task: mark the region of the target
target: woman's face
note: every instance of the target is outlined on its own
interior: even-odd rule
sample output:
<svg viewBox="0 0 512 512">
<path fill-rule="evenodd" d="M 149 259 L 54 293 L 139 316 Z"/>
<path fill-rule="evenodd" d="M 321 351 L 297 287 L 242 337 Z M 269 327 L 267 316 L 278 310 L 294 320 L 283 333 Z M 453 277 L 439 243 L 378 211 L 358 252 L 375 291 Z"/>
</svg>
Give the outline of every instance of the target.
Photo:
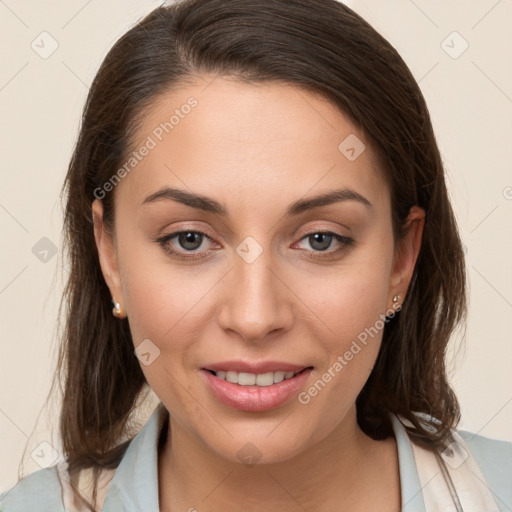
<svg viewBox="0 0 512 512">
<path fill-rule="evenodd" d="M 128 159 L 115 193 L 115 222 L 113 239 L 101 228 L 102 201 L 94 202 L 95 230 L 104 275 L 114 298 L 125 308 L 135 346 L 147 381 L 171 413 L 171 421 L 203 446 L 229 460 L 241 461 L 250 456 L 263 463 L 285 460 L 308 449 L 316 442 L 355 425 L 355 400 L 372 370 L 379 348 L 386 314 L 394 313 L 392 296 L 399 294 L 402 303 L 418 251 L 422 223 L 420 210 L 413 209 L 407 239 L 395 248 L 391 220 L 390 194 L 363 134 L 327 100 L 294 86 L 274 83 L 250 85 L 218 77 L 211 83 L 201 80 L 158 98 L 138 128 L 132 161 Z"/>
</svg>

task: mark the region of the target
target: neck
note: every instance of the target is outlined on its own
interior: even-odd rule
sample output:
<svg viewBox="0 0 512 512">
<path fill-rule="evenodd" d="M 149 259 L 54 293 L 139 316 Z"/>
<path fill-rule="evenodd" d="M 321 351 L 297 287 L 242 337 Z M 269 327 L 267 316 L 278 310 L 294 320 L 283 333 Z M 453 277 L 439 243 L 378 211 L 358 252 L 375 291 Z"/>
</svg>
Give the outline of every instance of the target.
<svg viewBox="0 0 512 512">
<path fill-rule="evenodd" d="M 386 494 L 385 503 L 390 503 L 390 510 L 398 510 L 400 505 L 400 493 L 398 471 L 398 461 L 394 437 L 384 441 L 374 441 L 363 433 L 357 424 L 355 408 L 331 433 L 302 452 L 286 460 L 270 464 L 245 464 L 229 460 L 212 451 L 170 417 L 168 436 L 162 444 L 159 456 L 159 487 L 161 510 L 165 512 L 180 510 L 206 509 L 212 512 L 241 509 L 248 511 L 260 510 L 263 502 L 267 511 L 295 510 L 348 510 L 355 511 L 382 508 L 382 491 Z M 381 503 L 373 503 L 374 498 Z"/>
</svg>

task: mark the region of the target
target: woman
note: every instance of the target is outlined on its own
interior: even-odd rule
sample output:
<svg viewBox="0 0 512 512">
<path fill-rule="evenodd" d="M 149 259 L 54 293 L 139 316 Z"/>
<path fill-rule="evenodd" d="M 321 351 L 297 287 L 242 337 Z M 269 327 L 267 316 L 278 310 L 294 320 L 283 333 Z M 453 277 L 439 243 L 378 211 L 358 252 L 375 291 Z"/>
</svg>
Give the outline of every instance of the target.
<svg viewBox="0 0 512 512">
<path fill-rule="evenodd" d="M 424 99 L 409 70 L 393 48 L 360 17 L 335 0 L 186 0 L 156 9 L 121 38 L 107 56 L 94 80 L 85 108 L 81 130 L 67 176 L 65 223 L 71 270 L 65 297 L 67 325 L 61 353 L 59 374 L 65 382 L 60 427 L 66 464 L 41 470 L 25 478 L 0 498 L 3 510 L 190 510 L 345 510 L 356 511 L 511 510 L 512 444 L 455 431 L 460 415 L 457 401 L 447 381 L 443 356 L 452 331 L 464 318 L 466 310 L 465 270 L 461 243 L 446 189 L 442 164 Z M 150 388 L 160 402 L 144 428 L 136 434 L 134 417 Z"/>
</svg>

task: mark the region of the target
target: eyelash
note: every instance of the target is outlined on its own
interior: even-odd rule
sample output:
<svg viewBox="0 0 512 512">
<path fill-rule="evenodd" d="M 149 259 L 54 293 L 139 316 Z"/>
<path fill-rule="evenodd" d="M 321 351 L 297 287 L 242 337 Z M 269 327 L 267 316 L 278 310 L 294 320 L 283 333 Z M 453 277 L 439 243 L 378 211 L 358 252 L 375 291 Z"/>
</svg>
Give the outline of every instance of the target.
<svg viewBox="0 0 512 512">
<path fill-rule="evenodd" d="M 168 254 L 181 260 L 186 260 L 191 261 L 199 259 L 204 257 L 200 253 L 192 251 L 181 252 L 174 249 L 169 245 L 169 241 L 184 233 L 191 233 L 200 235 L 210 240 L 213 240 L 206 233 L 196 230 L 181 230 L 166 235 L 155 240 L 162 248 Z M 340 248 L 333 250 L 320 251 L 312 249 L 310 258 L 315 259 L 325 259 L 332 256 L 334 254 L 340 253 L 348 249 L 354 244 L 355 240 L 351 238 L 332 231 L 326 231 L 316 230 L 305 234 L 299 241 L 299 243 L 311 236 L 317 234 L 332 236 L 336 240 L 342 244 Z"/>
</svg>

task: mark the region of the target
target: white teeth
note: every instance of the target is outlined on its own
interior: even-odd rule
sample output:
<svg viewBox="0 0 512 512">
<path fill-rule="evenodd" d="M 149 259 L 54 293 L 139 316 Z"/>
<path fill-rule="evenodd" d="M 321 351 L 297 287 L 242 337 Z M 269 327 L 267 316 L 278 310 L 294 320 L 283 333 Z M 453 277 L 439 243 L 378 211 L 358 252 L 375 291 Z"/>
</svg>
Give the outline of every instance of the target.
<svg viewBox="0 0 512 512">
<path fill-rule="evenodd" d="M 240 372 L 238 375 L 238 384 L 247 386 L 250 385 L 255 385 L 256 383 L 256 376 L 257 375 L 248 373 Z"/>
<path fill-rule="evenodd" d="M 273 384 L 274 382 L 274 373 L 272 372 L 267 372 L 269 373 L 262 374 L 258 374 L 255 379 L 255 381 L 256 385 L 261 386 L 268 386 Z M 239 379 L 239 383 L 241 382 Z"/>
<path fill-rule="evenodd" d="M 238 373 L 233 371 L 227 371 L 226 374 L 226 381 L 230 382 L 231 383 L 238 383 Z"/>
<path fill-rule="evenodd" d="M 228 371 L 220 371 L 215 372 L 217 377 L 232 383 L 244 386 L 253 386 L 255 385 L 265 387 L 293 377 L 296 373 L 292 371 L 286 372 L 283 371 L 269 372 L 262 374 L 254 374 L 242 372 Z"/>
<path fill-rule="evenodd" d="M 273 381 L 274 383 L 278 383 L 285 379 L 285 372 L 283 371 L 276 371 L 278 372 L 274 372 Z"/>
</svg>

